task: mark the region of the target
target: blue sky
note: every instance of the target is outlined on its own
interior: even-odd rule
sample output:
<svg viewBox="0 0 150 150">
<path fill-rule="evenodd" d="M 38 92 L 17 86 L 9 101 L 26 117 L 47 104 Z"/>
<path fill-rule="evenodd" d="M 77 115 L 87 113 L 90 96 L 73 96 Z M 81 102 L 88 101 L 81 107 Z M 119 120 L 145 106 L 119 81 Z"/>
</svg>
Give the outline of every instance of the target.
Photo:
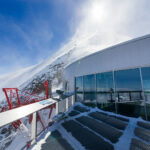
<svg viewBox="0 0 150 150">
<path fill-rule="evenodd" d="M 73 23 L 75 15 L 76 9 L 82 3 L 78 0 L 19 0 L 0 0 L 0 75 L 6 73 L 13 72 L 19 69 L 36 64 L 46 58 L 50 56 L 56 51 L 60 48 L 63 43 L 67 42 L 74 32 L 74 30 L 70 28 L 70 24 Z"/>
<path fill-rule="evenodd" d="M 97 0 L 0 0 L 0 75 L 9 73 L 39 63 L 46 58 L 51 56 L 60 49 L 64 50 L 69 50 L 74 49 L 76 54 L 79 53 L 79 54 L 90 53 L 115 44 L 150 33 L 150 0 L 126 0 L 122 1 L 118 0 Z"/>
</svg>

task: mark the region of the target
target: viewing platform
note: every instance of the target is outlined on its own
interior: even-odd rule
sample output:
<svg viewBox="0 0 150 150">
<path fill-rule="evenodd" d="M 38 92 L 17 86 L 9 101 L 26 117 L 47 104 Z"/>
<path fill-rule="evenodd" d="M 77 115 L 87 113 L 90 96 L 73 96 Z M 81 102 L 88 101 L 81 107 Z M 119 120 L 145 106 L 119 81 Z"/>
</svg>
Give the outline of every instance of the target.
<svg viewBox="0 0 150 150">
<path fill-rule="evenodd" d="M 93 108 L 85 106 L 80 103 L 76 103 L 73 107 L 70 108 L 63 119 L 52 126 L 48 130 L 37 142 L 32 149 L 35 150 L 40 147 L 43 150 L 72 150 L 128 150 L 126 149 L 135 150 L 150 150 L 150 123 L 139 118 L 126 117 L 121 115 L 119 115 L 109 112 L 103 111 L 97 108 Z"/>
</svg>

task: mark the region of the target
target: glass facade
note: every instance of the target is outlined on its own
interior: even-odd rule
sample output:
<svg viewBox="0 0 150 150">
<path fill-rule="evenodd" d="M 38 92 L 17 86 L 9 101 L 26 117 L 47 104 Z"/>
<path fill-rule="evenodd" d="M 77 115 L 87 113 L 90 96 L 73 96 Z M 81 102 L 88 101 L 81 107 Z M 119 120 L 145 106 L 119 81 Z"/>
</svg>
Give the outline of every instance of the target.
<svg viewBox="0 0 150 150">
<path fill-rule="evenodd" d="M 76 101 L 78 101 L 82 102 L 83 100 L 83 77 L 78 77 L 76 78 L 75 79 L 75 87 L 76 97 Z"/>
<path fill-rule="evenodd" d="M 141 91 L 141 84 L 140 77 L 140 73 L 139 69 L 128 69 L 130 70 L 125 70 L 115 71 L 115 79 L 116 91 Z"/>
<path fill-rule="evenodd" d="M 113 96 L 114 91 L 113 76 L 113 72 L 104 72 L 106 73 L 102 73 L 96 74 L 96 93 L 97 106 L 102 109 L 107 109 L 105 108 L 109 106 L 107 105 L 112 105 L 112 103 L 109 103 L 114 101 Z"/>
<path fill-rule="evenodd" d="M 113 72 L 105 72 L 107 73 L 96 74 L 96 78 L 97 92 L 101 91 L 102 92 L 111 92 L 112 91 L 114 87 L 113 82 Z"/>
<path fill-rule="evenodd" d="M 83 76 L 84 84 L 84 91 L 86 92 L 90 91 L 91 92 L 95 91 L 95 75 L 86 75 L 88 76 Z"/>
<path fill-rule="evenodd" d="M 92 102 L 90 101 L 94 102 L 96 99 L 96 94 L 95 96 L 96 88 L 95 79 L 95 75 L 86 75 L 88 76 L 83 76 L 83 80 L 84 92 L 84 102 Z"/>
<path fill-rule="evenodd" d="M 143 67 L 142 69 L 141 67 L 142 77 L 143 83 L 143 87 L 146 103 L 146 111 L 148 120 L 150 120 L 150 67 Z"/>
<path fill-rule="evenodd" d="M 83 92 L 83 77 L 77 77 L 76 80 L 76 91 L 79 92 Z"/>
<path fill-rule="evenodd" d="M 100 108 L 104 110 L 116 112 L 120 114 L 126 115 L 129 116 L 138 117 L 140 116 L 145 119 L 147 114 L 149 121 L 150 119 L 150 67 L 142 67 L 144 68 L 140 68 L 121 70 L 116 70 L 116 71 L 93 74 L 75 78 L 75 82 L 76 100 L 85 103 L 94 103 Z M 146 100 L 146 104 L 145 106 L 144 99 Z M 144 92 L 144 96 L 143 98 L 143 94 Z"/>
</svg>

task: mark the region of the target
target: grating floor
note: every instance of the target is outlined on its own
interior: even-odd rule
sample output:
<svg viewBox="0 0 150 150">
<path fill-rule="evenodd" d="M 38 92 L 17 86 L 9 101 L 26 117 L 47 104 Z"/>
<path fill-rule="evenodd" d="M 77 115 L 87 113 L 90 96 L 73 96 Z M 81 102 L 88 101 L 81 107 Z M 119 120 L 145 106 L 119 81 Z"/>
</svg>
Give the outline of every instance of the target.
<svg viewBox="0 0 150 150">
<path fill-rule="evenodd" d="M 112 150 L 114 149 L 113 145 L 103 140 L 104 139 L 100 137 L 95 134 L 89 130 L 73 120 L 69 120 L 71 121 L 68 121 L 62 124 L 65 129 L 72 134 L 72 136 L 76 138 L 86 149 L 91 150 Z"/>
<path fill-rule="evenodd" d="M 150 145 L 143 142 L 143 141 L 133 138 L 131 142 L 130 149 L 131 150 L 150 150 Z"/>
<path fill-rule="evenodd" d="M 92 117 L 93 117 L 93 118 L 104 122 L 118 129 L 123 130 L 126 128 L 127 124 L 127 123 L 124 122 L 117 119 L 113 117 L 107 116 L 103 114 L 102 114 L 99 112 L 93 112 L 88 115 Z"/>
<path fill-rule="evenodd" d="M 115 145 L 117 145 L 120 141 L 126 131 L 127 125 L 129 130 L 130 126 L 129 124 L 130 120 L 126 118 L 111 114 L 111 115 L 106 112 L 92 111 L 91 112 L 89 108 L 83 107 L 79 105 L 80 106 L 75 106 L 73 110 L 68 114 L 69 118 L 65 120 L 60 123 L 62 128 L 64 129 L 69 138 L 70 135 L 87 150 L 115 150 Z M 136 121 L 136 125 L 137 126 L 132 129 L 133 134 L 129 141 L 128 146 L 132 150 L 150 150 L 150 124 L 146 122 L 142 121 Z M 42 150 L 49 150 L 47 149 L 56 150 L 73 150 L 72 145 L 71 147 L 70 140 L 69 142 L 67 137 L 67 140 L 63 138 L 61 134 L 65 132 L 59 133 L 60 129 L 59 131 L 55 130 L 48 138 L 46 141 L 46 143 L 42 145 Z M 122 149 L 125 150 L 126 140 L 123 140 Z M 79 150 L 78 148 L 74 150 Z"/>
<path fill-rule="evenodd" d="M 106 124 L 102 122 L 98 122 L 98 121 L 92 118 L 85 116 L 83 116 L 76 119 L 76 120 L 83 124 L 84 125 L 88 127 L 100 135 L 101 135 L 112 142 L 112 143 L 116 143 L 121 135 L 123 135 L 121 134 L 123 133 L 109 125 Z"/>
<path fill-rule="evenodd" d="M 73 150 L 73 149 L 69 143 L 63 138 L 62 137 L 60 133 L 58 133 L 60 132 L 56 130 L 54 131 L 53 131 L 49 137 L 47 139 L 45 144 L 43 144 L 41 150 Z"/>
<path fill-rule="evenodd" d="M 75 110 L 76 110 L 83 113 L 84 112 L 88 112 L 90 110 L 84 107 L 79 106 L 75 106 L 74 109 Z"/>
<path fill-rule="evenodd" d="M 80 113 L 74 110 L 70 112 L 69 115 L 70 116 L 75 116 L 80 114 Z"/>
</svg>

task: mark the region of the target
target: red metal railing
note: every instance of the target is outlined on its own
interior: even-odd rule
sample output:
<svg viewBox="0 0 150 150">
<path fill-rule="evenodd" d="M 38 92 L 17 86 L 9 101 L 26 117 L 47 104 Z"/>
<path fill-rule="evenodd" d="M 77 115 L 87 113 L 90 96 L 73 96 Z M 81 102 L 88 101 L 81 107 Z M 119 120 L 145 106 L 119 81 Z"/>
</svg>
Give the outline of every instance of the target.
<svg viewBox="0 0 150 150">
<path fill-rule="evenodd" d="M 9 110 L 14 109 L 18 107 L 19 107 L 33 103 L 47 99 L 52 96 L 49 96 L 48 85 L 48 81 L 45 81 L 45 83 L 41 85 L 39 89 L 38 89 L 33 93 L 29 93 L 25 91 L 21 90 L 20 90 L 17 88 L 3 88 L 3 93 L 4 91 L 7 102 L 8 105 L 4 106 L 1 111 L 2 112 Z M 23 124 L 21 120 L 18 120 L 12 123 L 12 124 L 15 129 L 17 129 L 19 128 L 21 124 Z M 45 127 L 45 126 L 43 122 L 42 121 L 40 114 L 37 111 L 37 119 L 35 120 L 39 121 L 43 128 L 44 131 Z M 50 109 L 48 117 L 49 120 L 51 117 L 51 113 L 52 115 L 53 108 L 56 108 L 55 104 L 44 109 Z M 38 94 L 44 87 L 45 89 L 45 97 L 39 96 Z M 33 114 L 32 113 L 29 117 L 29 123 L 31 124 L 33 116 Z M 28 143 L 27 146 L 28 148 L 30 145 L 30 143 Z"/>
</svg>

